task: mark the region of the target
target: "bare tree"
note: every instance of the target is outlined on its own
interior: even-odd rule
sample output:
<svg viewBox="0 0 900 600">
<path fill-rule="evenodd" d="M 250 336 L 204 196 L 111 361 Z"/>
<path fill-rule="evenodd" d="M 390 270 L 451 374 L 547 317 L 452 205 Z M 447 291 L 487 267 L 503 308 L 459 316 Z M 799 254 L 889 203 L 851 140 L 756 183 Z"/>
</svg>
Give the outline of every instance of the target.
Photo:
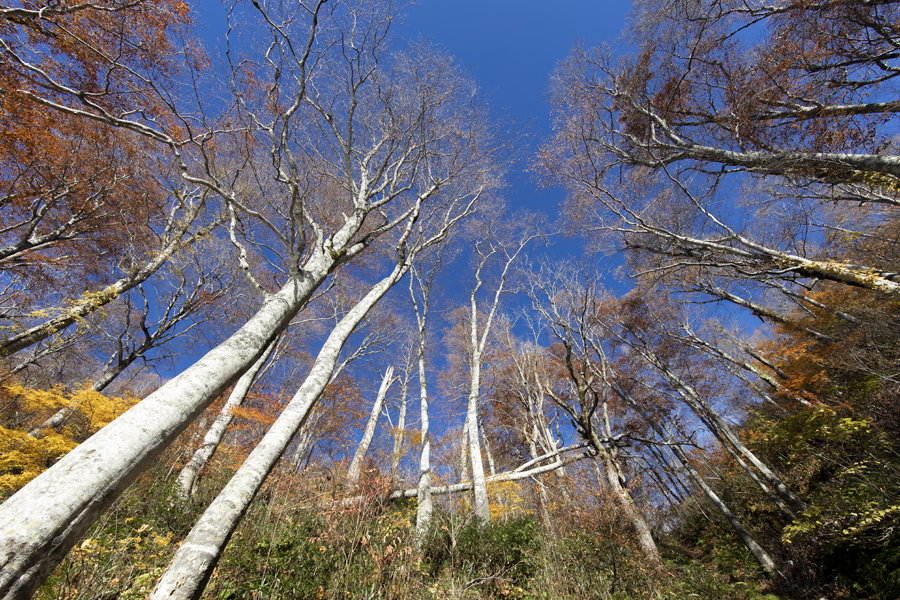
<svg viewBox="0 0 900 600">
<path fill-rule="evenodd" d="M 420 429 L 421 445 L 419 457 L 419 471 L 416 490 L 417 503 L 416 530 L 417 540 L 422 541 L 428 529 L 433 511 L 431 460 L 431 437 L 426 372 L 427 323 L 434 280 L 442 265 L 445 245 L 437 248 L 429 267 L 425 270 L 424 253 L 418 264 L 413 264 L 410 269 L 409 292 L 413 310 L 416 318 L 415 354 L 418 372 L 420 411 Z"/>
<path fill-rule="evenodd" d="M 659 562 L 659 552 L 646 519 L 629 492 L 620 460 L 620 448 L 630 432 L 614 434 L 610 420 L 610 391 L 604 380 L 609 376 L 609 366 L 598 339 L 603 334 L 596 326 L 596 312 L 603 301 L 596 288 L 579 280 L 571 268 L 547 264 L 540 269 L 531 269 L 528 294 L 534 308 L 562 349 L 559 366 L 565 386 L 564 390 L 557 390 L 548 378 L 542 386 L 560 408 L 567 413 L 580 436 L 592 447 L 603 464 L 606 482 L 622 511 L 632 523 L 643 551 L 652 562 Z"/>
<path fill-rule="evenodd" d="M 6 566 L 0 579 L 3 597 L 26 595 L 37 587 L 96 518 L 183 429 L 251 366 L 336 268 L 362 255 L 378 242 L 396 248 L 410 238 L 418 248 L 426 240 L 439 240 L 445 229 L 470 212 L 477 198 L 496 185 L 494 142 L 471 84 L 457 74 L 449 59 L 421 47 L 381 64 L 381 47 L 394 16 L 393 7 L 332 5 L 319 2 L 289 8 L 279 4 L 235 7 L 243 21 L 255 22 L 273 41 L 267 52 L 239 61 L 235 48 L 231 50 L 238 115 L 253 132 L 243 166 L 220 173 L 207 145 L 196 164 L 184 163 L 181 177 L 218 194 L 227 209 L 240 264 L 265 298 L 261 308 L 236 333 L 20 490 L 0 508 L 0 559 Z M 177 152 L 181 144 L 143 123 L 90 106 L 91 110 L 69 109 L 158 139 Z M 253 272 L 252 252 L 265 263 L 276 244 L 280 251 L 281 280 L 273 293 Z M 270 81 L 269 88 L 242 87 L 248 81 Z M 36 512 L 42 515 L 40 523 L 25 517 Z M 255 154 L 266 152 L 267 161 L 255 161 Z"/>
<path fill-rule="evenodd" d="M 577 48 L 557 71 L 554 81 L 557 115 L 555 139 L 544 147 L 541 160 L 549 177 L 568 187 L 573 226 L 601 233 L 610 245 L 627 249 L 632 274 L 701 297 L 733 302 L 772 322 L 798 322 L 785 305 L 801 310 L 814 287 L 850 286 L 890 296 L 900 293 L 900 276 L 895 272 L 898 163 L 891 134 L 900 106 L 892 100 L 897 84 L 897 7 L 835 3 L 781 6 L 713 0 L 663 3 L 653 0 L 638 3 L 632 29 L 636 49 L 616 59 L 609 50 Z M 742 35 L 749 28 L 762 33 L 759 37 Z M 820 302 L 821 308 L 848 313 Z M 816 325 L 805 327 L 816 337 Z"/>
<path fill-rule="evenodd" d="M 362 464 L 365 458 L 374 435 L 375 431 L 389 388 L 396 380 L 393 375 L 393 367 L 389 365 L 386 370 L 372 407 L 371 414 L 352 460 L 348 469 L 347 478 L 347 484 L 352 487 L 358 484 L 361 472 Z"/>
</svg>

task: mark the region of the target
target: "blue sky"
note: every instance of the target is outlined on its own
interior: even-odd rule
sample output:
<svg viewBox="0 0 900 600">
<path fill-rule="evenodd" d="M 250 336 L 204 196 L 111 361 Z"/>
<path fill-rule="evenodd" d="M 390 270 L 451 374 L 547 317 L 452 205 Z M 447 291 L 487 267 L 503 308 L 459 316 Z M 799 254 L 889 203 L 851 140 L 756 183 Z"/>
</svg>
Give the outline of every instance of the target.
<svg viewBox="0 0 900 600">
<path fill-rule="evenodd" d="M 526 165 L 535 144 L 550 134 L 550 106 L 546 98 L 549 77 L 558 62 L 565 58 L 575 43 L 582 42 L 589 46 L 614 41 L 622 32 L 631 1 L 561 0 L 421 0 L 418 4 L 408 7 L 404 13 L 404 22 L 398 30 L 399 36 L 412 41 L 424 38 L 437 44 L 457 59 L 458 64 L 478 82 L 496 112 L 512 117 L 520 127 L 528 127 L 534 138 L 524 154 Z M 508 200 L 511 205 L 543 210 L 553 217 L 562 198 L 561 192 L 540 190 L 525 172 L 519 171 L 510 174 L 511 187 Z"/>
</svg>

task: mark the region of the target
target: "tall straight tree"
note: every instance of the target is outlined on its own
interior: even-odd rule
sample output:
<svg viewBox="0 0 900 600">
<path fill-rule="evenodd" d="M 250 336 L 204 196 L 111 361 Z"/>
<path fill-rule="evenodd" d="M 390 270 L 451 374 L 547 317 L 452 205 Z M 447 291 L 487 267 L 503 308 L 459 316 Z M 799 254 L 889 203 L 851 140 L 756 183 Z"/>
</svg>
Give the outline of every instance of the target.
<svg viewBox="0 0 900 600">
<path fill-rule="evenodd" d="M 367 2 L 336 4 L 321 1 L 289 6 L 277 3 L 235 6 L 233 36 L 239 31 L 270 38 L 270 45 L 256 55 L 252 45 L 230 45 L 237 119 L 248 133 L 222 145 L 197 143 L 196 163 L 185 152 L 177 153 L 183 178 L 218 194 L 230 219 L 230 232 L 239 264 L 265 298 L 260 308 L 237 332 L 27 485 L 0 507 L 0 593 L 4 597 L 28 597 L 92 523 L 138 475 L 203 410 L 250 367 L 335 269 L 383 242 L 397 248 L 398 236 L 435 240 L 434 227 L 443 228 L 470 212 L 476 199 L 498 184 L 495 142 L 472 84 L 458 74 L 450 59 L 421 46 L 385 59 L 386 35 L 395 17 L 393 6 Z M 144 134 L 178 150 L 182 146 L 129 113 L 112 114 L 90 106 L 80 112 Z M 253 253 L 276 272 L 277 290 L 269 291 L 272 280 L 253 275 Z M 217 148 L 233 148 L 240 160 L 214 160 Z M 222 171 L 217 164 L 233 165 Z"/>
<path fill-rule="evenodd" d="M 420 407 L 420 430 L 421 444 L 419 458 L 419 470 L 416 489 L 417 504 L 416 525 L 416 535 L 419 542 L 423 540 L 429 526 L 433 511 L 431 460 L 431 435 L 429 415 L 429 404 L 426 371 L 427 328 L 431 296 L 435 278 L 442 265 L 445 246 L 439 246 L 427 267 L 423 254 L 419 263 L 415 263 L 410 267 L 409 292 L 412 306 L 416 319 L 415 353 L 418 375 Z"/>
<path fill-rule="evenodd" d="M 479 414 L 482 380 L 482 364 L 490 333 L 503 293 L 508 291 L 508 277 L 511 267 L 530 242 L 547 233 L 537 219 L 523 218 L 513 218 L 500 214 L 488 215 L 479 226 L 478 236 L 482 238 L 475 242 L 473 250 L 476 262 L 475 283 L 470 293 L 469 304 L 469 319 L 468 360 L 470 376 L 466 417 L 467 426 L 463 431 L 468 433 L 466 442 L 471 468 L 474 501 L 473 508 L 475 516 L 486 522 L 490 522 L 490 511 L 483 465 L 480 437 Z M 479 317 L 479 292 L 484 284 L 487 271 L 496 262 L 498 269 L 495 287 L 487 305 L 487 313 L 482 321 Z M 504 221 L 532 222 L 518 230 L 503 227 Z"/>
</svg>

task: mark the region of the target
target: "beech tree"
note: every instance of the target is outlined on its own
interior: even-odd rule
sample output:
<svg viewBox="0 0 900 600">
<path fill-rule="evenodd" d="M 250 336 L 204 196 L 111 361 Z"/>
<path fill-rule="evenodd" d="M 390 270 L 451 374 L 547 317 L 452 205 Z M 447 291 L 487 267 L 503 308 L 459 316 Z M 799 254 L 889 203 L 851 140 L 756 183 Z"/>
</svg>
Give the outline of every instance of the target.
<svg viewBox="0 0 900 600">
<path fill-rule="evenodd" d="M 242 404 L 265 364 L 274 351 L 278 342 L 274 340 L 256 362 L 244 373 L 234 386 L 228 398 L 202 440 L 200 445 L 194 452 L 179 473 L 178 482 L 178 490 L 182 500 L 186 500 L 193 496 L 197 475 L 209 461 L 222 441 L 226 430 L 233 418 L 233 410 Z"/>
<path fill-rule="evenodd" d="M 608 362 L 602 348 L 604 333 L 598 326 L 597 316 L 609 301 L 589 280 L 585 283 L 572 269 L 561 266 L 546 264 L 539 269 L 532 269 L 527 289 L 532 306 L 562 349 L 558 358 L 565 388 L 560 390 L 547 378 L 544 383 L 545 391 L 567 415 L 581 437 L 593 448 L 603 465 L 606 482 L 624 514 L 632 523 L 640 544 L 648 559 L 656 563 L 660 562 L 659 552 L 646 519 L 635 502 L 627 486 L 620 457 L 620 448 L 632 432 L 613 433 L 610 416 L 611 393 L 605 380 L 610 376 Z"/>
<path fill-rule="evenodd" d="M 445 246 L 440 246 L 434 251 L 430 262 L 426 263 L 424 252 L 419 261 L 410 266 L 409 294 L 416 321 L 415 354 L 419 387 L 420 425 L 421 446 L 419 456 L 419 467 L 416 490 L 417 505 L 416 524 L 417 539 L 421 542 L 428 529 L 433 511 L 431 459 L 431 435 L 429 415 L 429 403 L 426 370 L 427 328 L 431 297 L 434 281 L 442 265 Z"/>
<path fill-rule="evenodd" d="M 226 209 L 240 266 L 265 298 L 261 307 L 237 332 L 35 479 L 0 508 L 0 559 L 6 566 L 0 579 L 3 596 L 24 596 L 34 590 L 92 522 L 192 420 L 253 364 L 331 273 L 381 242 L 402 249 L 442 240 L 446 229 L 473 210 L 476 200 L 496 185 L 494 140 L 471 84 L 457 73 L 450 60 L 424 47 L 381 61 L 385 37 L 394 17 L 393 7 L 378 4 L 332 5 L 320 1 L 290 9 L 280 4 L 239 7 L 231 14 L 245 28 L 256 25 L 271 39 L 271 47 L 255 56 L 253 46 L 230 47 L 237 111 L 252 133 L 244 166 L 219 172 L 213 157 L 214 144 L 197 141 L 199 161 L 192 164 L 175 139 L 126 113 L 113 114 L 93 105 L 72 110 L 145 135 L 171 148 L 181 165 L 181 177 L 218 195 Z M 261 248 L 280 249 L 277 287 L 253 274 L 253 252 L 264 264 L 274 256 Z M 26 519 L 27 514 L 42 514 L 41 522 Z M 401 252 L 397 268 L 404 269 L 405 259 Z M 263 151 L 268 161 L 254 160 Z"/>
<path fill-rule="evenodd" d="M 364 430 L 362 438 L 359 443 L 349 466 L 347 476 L 347 485 L 354 486 L 358 484 L 361 473 L 362 464 L 365 458 L 374 435 L 376 427 L 384 405 L 388 390 L 396 380 L 393 374 L 393 367 L 389 366 L 386 370 L 372 406 L 369 419 Z"/>
<path fill-rule="evenodd" d="M 577 48 L 555 74 L 556 134 L 543 150 L 541 161 L 549 178 L 568 187 L 575 226 L 602 233 L 610 244 L 627 249 L 632 275 L 663 281 L 676 290 L 740 304 L 769 322 L 793 320 L 778 304 L 802 305 L 806 291 L 827 281 L 893 297 L 900 293 L 900 279 L 888 252 L 863 252 L 863 241 L 893 248 L 898 165 L 891 137 L 899 105 L 891 99 L 896 95 L 898 6 L 839 2 L 775 5 L 712 0 L 701 2 L 639 2 L 632 30 L 636 49 L 616 60 L 608 50 Z"/>
<path fill-rule="evenodd" d="M 479 408 L 481 401 L 481 374 L 483 358 L 502 295 L 507 291 L 507 280 L 511 268 L 529 243 L 546 233 L 538 222 L 517 229 L 503 226 L 504 221 L 509 221 L 509 216 L 489 215 L 480 225 L 481 229 L 477 234 L 481 239 L 475 242 L 473 251 L 476 258 L 475 283 L 469 295 L 467 357 L 470 377 L 467 398 L 466 424 L 463 435 L 468 437 L 467 446 L 473 484 L 473 509 L 475 516 L 486 522 L 490 522 L 490 512 L 481 453 Z M 495 262 L 499 270 L 493 292 L 490 296 L 483 322 L 479 318 L 478 296 L 487 275 L 485 270 Z M 528 217 L 518 217 L 516 221 L 529 221 Z"/>
</svg>

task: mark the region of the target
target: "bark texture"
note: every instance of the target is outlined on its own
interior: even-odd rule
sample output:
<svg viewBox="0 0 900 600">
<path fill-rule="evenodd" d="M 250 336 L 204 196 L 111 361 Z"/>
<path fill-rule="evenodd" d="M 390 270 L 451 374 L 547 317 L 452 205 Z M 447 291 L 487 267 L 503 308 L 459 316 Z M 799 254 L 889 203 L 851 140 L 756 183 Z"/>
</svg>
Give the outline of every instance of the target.
<svg viewBox="0 0 900 600">
<path fill-rule="evenodd" d="M 273 295 L 251 319 L 232 336 L 179 375 L 90 438 L 20 490 L 0 507 L 0 563 L 4 567 L 0 575 L 0 598 L 28 598 L 96 519 L 176 436 L 183 431 L 213 400 L 238 379 L 243 372 L 259 358 L 265 348 L 288 323 L 328 273 L 324 266 L 301 277 L 293 278 L 277 293 Z"/>
</svg>

